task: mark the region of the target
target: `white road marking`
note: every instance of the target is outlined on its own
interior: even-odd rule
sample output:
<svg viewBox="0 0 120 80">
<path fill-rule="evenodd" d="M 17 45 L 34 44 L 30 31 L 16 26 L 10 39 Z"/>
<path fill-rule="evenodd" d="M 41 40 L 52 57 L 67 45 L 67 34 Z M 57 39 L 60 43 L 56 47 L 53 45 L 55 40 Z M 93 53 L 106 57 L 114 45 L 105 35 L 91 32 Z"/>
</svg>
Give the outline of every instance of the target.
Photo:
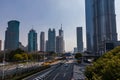
<svg viewBox="0 0 120 80">
<path fill-rule="evenodd" d="M 63 77 L 67 76 L 66 75 L 66 74 L 65 72 Z"/>
<path fill-rule="evenodd" d="M 58 72 L 55 77 L 54 76 L 53 80 L 57 80 L 56 79 L 59 74 Z"/>
</svg>

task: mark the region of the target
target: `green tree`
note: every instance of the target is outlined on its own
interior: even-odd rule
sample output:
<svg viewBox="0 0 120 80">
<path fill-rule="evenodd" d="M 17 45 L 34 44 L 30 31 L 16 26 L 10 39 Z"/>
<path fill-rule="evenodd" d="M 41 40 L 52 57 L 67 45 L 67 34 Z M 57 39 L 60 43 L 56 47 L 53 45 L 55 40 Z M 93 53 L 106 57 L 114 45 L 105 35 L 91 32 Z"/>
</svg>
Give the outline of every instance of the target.
<svg viewBox="0 0 120 80">
<path fill-rule="evenodd" d="M 33 58 L 32 54 L 28 54 L 28 60 L 31 60 L 32 62 Z"/>
<path fill-rule="evenodd" d="M 76 59 L 80 59 L 82 56 L 82 54 L 80 53 L 76 53 L 75 56 Z"/>
<path fill-rule="evenodd" d="M 85 73 L 86 76 L 88 80 L 120 80 L 120 46 L 118 47 L 117 47 L 114 49 L 106 53 L 90 66 L 87 67 Z"/>
<path fill-rule="evenodd" d="M 17 61 L 21 61 L 25 58 L 20 54 L 15 54 L 13 58 L 13 59 Z"/>
<path fill-rule="evenodd" d="M 22 53 L 21 55 L 23 56 L 24 60 L 28 60 L 28 56 L 27 53 Z"/>
</svg>

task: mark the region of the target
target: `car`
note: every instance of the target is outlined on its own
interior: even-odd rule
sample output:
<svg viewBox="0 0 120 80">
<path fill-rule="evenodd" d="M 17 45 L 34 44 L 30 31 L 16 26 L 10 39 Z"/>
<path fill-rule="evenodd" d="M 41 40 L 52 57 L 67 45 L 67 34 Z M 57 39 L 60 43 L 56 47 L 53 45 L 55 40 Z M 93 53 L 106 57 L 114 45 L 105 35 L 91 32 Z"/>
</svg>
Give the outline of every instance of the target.
<svg viewBox="0 0 120 80">
<path fill-rule="evenodd" d="M 64 64 L 65 67 L 68 67 L 68 64 Z"/>
<path fill-rule="evenodd" d="M 22 64 L 18 64 L 16 68 L 17 69 L 23 68 L 25 66 Z"/>
</svg>

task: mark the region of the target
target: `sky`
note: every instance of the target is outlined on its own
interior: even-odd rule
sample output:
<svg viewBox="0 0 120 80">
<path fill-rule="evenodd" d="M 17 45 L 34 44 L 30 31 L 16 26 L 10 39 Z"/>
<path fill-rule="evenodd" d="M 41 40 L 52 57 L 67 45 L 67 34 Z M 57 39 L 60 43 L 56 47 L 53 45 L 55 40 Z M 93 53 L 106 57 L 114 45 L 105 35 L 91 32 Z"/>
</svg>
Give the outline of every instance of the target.
<svg viewBox="0 0 120 80">
<path fill-rule="evenodd" d="M 56 30 L 57 35 L 58 35 L 58 31 L 60 28 L 62 23 L 63 26 L 65 43 L 65 50 L 68 51 L 72 51 L 75 46 L 76 48 L 76 27 L 82 26 L 83 28 L 83 35 L 84 47 L 86 47 L 86 37 L 85 12 L 85 0 L 0 0 L 0 40 L 4 43 L 5 36 L 5 31 L 7 27 L 8 27 L 7 22 L 11 20 L 16 20 L 20 21 L 20 42 L 25 46 L 27 45 L 28 35 L 29 30 L 33 28 L 34 29 L 35 29 L 38 34 L 38 45 L 40 44 L 39 42 L 40 32 L 43 31 L 45 32 L 46 40 L 47 40 L 48 29 L 51 28 L 55 28 Z M 120 0 L 115 0 L 115 5 L 117 25 L 118 38 L 120 41 L 120 8 Z M 3 45 L 5 44 L 2 44 L 2 48 L 5 46 Z M 38 48 L 39 50 L 39 45 Z"/>
</svg>

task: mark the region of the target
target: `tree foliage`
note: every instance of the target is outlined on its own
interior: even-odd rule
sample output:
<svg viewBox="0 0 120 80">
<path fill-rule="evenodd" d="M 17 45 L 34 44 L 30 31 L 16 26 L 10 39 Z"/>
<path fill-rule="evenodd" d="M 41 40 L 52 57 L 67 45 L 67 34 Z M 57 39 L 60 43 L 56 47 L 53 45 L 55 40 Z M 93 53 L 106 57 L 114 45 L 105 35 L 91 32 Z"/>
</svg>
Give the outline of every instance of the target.
<svg viewBox="0 0 120 80">
<path fill-rule="evenodd" d="M 88 80 L 120 80 L 120 46 L 118 47 L 117 47 L 114 49 L 106 53 L 95 62 L 94 61 L 93 65 L 87 67 L 85 73 L 86 76 Z"/>
<path fill-rule="evenodd" d="M 19 61 L 21 61 L 25 58 L 20 54 L 15 54 L 13 57 L 14 60 Z"/>
<path fill-rule="evenodd" d="M 80 59 L 82 56 L 82 54 L 80 53 L 76 53 L 75 56 L 76 59 Z"/>
</svg>

